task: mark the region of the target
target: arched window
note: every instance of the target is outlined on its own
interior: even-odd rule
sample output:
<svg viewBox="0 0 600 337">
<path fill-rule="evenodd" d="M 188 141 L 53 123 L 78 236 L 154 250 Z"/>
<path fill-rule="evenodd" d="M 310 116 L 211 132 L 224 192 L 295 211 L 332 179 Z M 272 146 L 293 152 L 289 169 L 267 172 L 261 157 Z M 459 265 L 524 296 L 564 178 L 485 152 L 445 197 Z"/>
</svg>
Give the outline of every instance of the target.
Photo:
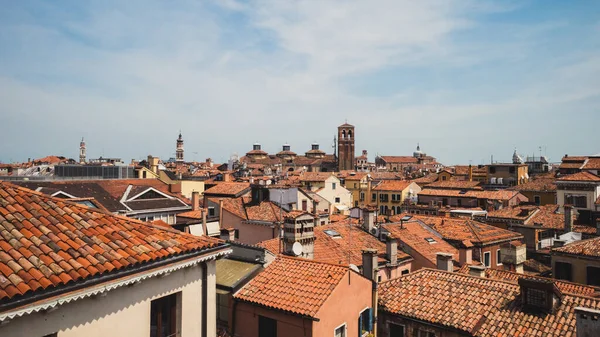
<svg viewBox="0 0 600 337">
<path fill-rule="evenodd" d="M 346 137 L 346 132 L 344 129 L 342 132 L 342 139 L 345 139 Z"/>
<path fill-rule="evenodd" d="M 352 138 L 352 132 L 350 129 L 348 132 L 348 138 Z"/>
</svg>

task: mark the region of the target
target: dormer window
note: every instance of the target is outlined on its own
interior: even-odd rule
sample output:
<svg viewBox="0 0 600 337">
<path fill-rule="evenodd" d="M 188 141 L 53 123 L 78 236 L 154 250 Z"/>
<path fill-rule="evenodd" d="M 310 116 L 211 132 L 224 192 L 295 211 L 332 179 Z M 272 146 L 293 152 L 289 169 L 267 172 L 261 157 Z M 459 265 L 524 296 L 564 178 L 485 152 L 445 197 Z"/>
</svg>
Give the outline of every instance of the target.
<svg viewBox="0 0 600 337">
<path fill-rule="evenodd" d="M 535 312 L 540 312 L 551 313 L 555 311 L 555 309 L 560 303 L 562 295 L 553 281 L 542 279 L 526 279 L 522 278 L 518 280 L 521 291 L 521 299 L 523 303 L 523 309 Z"/>
</svg>

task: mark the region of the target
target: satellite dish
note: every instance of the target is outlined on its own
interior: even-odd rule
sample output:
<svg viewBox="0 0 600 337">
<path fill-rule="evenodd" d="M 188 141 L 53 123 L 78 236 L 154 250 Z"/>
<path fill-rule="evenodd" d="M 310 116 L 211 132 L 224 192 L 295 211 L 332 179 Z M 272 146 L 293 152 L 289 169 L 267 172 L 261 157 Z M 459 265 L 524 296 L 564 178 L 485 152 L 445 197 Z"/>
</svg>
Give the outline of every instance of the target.
<svg viewBox="0 0 600 337">
<path fill-rule="evenodd" d="M 356 272 L 359 273 L 360 273 L 359 269 L 355 264 L 351 264 L 349 265 L 350 269 L 351 269 Z"/>
<path fill-rule="evenodd" d="M 302 246 L 299 242 L 295 242 L 292 247 L 292 253 L 296 256 L 300 256 L 302 253 Z"/>
</svg>

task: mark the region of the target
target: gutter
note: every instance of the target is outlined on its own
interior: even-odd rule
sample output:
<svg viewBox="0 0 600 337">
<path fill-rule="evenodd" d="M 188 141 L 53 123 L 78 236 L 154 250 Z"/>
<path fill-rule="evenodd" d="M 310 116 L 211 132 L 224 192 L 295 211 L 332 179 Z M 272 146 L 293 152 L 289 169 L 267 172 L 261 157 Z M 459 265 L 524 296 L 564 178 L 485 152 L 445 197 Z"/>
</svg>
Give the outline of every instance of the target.
<svg viewBox="0 0 600 337">
<path fill-rule="evenodd" d="M 161 212 L 175 211 L 182 210 L 191 210 L 190 206 L 183 206 L 179 207 L 175 207 L 158 209 L 150 209 L 133 211 L 127 211 L 126 214 L 129 215 L 144 214 L 146 213 L 151 214 Z"/>
<path fill-rule="evenodd" d="M 210 260 L 230 254 L 232 250 L 225 245 L 197 251 L 158 261 L 151 262 L 141 267 L 117 272 L 110 275 L 101 275 L 97 277 L 54 289 L 38 294 L 33 294 L 21 299 L 0 305 L 0 323 L 4 323 L 9 320 L 36 312 L 49 310 L 70 302 L 93 296 L 102 294 L 120 287 L 138 283 L 146 279 L 166 274 Z M 71 292 L 75 293 L 68 296 L 60 296 Z"/>
</svg>

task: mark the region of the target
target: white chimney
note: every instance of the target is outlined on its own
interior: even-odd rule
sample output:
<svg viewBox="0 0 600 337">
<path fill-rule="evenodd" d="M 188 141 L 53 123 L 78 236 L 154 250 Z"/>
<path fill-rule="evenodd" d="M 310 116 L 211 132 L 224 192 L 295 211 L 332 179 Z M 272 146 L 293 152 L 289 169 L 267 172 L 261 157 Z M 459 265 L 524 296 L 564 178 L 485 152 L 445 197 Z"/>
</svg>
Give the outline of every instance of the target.
<svg viewBox="0 0 600 337">
<path fill-rule="evenodd" d="M 469 275 L 484 278 L 485 276 L 485 272 L 486 268 L 484 266 L 476 265 L 469 265 Z"/>
<path fill-rule="evenodd" d="M 389 235 L 388 234 L 386 241 L 386 256 L 392 266 L 398 265 L 397 264 L 397 251 L 398 253 L 397 244 L 398 246 L 397 241 L 393 236 Z"/>
<path fill-rule="evenodd" d="M 377 282 L 377 275 L 378 263 L 377 250 L 373 249 L 362 249 L 362 261 L 363 265 L 362 267 L 363 275 L 373 281 Z"/>
</svg>

